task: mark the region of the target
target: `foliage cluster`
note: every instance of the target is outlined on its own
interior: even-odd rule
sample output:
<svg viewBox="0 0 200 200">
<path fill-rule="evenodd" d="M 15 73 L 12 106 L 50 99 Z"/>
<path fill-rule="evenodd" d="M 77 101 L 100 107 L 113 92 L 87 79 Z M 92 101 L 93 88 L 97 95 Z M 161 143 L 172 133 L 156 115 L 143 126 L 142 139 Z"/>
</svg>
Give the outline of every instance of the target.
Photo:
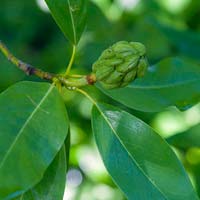
<svg viewBox="0 0 200 200">
<path fill-rule="evenodd" d="M 2 0 L 0 10 L 1 15 L 0 22 L 0 38 L 16 51 L 17 57 L 23 57 L 35 66 L 42 65 L 49 67 L 35 68 L 13 56 L 4 44 L 0 41 L 0 49 L 3 53 L 0 57 L 0 118 L 0 199 L 32 200 L 41 199 L 62 200 L 65 188 L 66 174 L 70 165 L 80 167 L 85 176 L 84 185 L 91 190 L 92 186 L 100 182 L 108 185 L 114 192 L 113 197 L 102 197 L 110 199 L 174 200 L 197 200 L 200 192 L 200 139 L 199 130 L 200 108 L 197 104 L 200 100 L 200 38 L 199 33 L 200 25 L 197 19 L 199 14 L 197 1 L 188 1 L 187 5 L 183 5 L 181 10 L 170 10 L 165 4 L 155 0 L 145 1 L 141 0 L 133 10 L 124 11 L 119 3 L 107 1 L 94 3 L 83 0 L 45 0 L 52 15 L 63 35 L 59 32 L 50 15 L 39 10 L 34 1 L 17 0 L 13 2 Z M 135 41 L 145 44 L 150 65 L 144 76 L 125 84 L 124 87 L 115 87 L 111 89 L 102 86 L 91 71 L 92 65 L 98 58 L 103 50 L 120 40 Z M 109 175 L 105 173 L 95 175 L 96 168 L 88 173 L 76 157 L 81 149 L 87 145 L 94 149 L 93 134 L 99 152 Z M 169 130 L 160 131 L 158 127 L 153 125 L 153 120 L 164 113 L 172 115 L 174 120 L 177 115 L 179 123 L 187 123 L 183 119 L 188 113 L 192 113 L 190 122 L 180 130 L 176 130 L 168 137 L 162 136 Z M 28 77 L 16 68 L 16 66 L 29 75 L 36 75 L 36 77 Z M 77 193 L 73 199 L 81 199 L 81 194 Z M 166 114 L 163 123 L 168 124 Z M 12 62 L 10 63 L 4 58 L 3 54 Z M 92 136 L 90 125 L 90 118 L 92 123 Z M 65 46 L 65 36 L 68 40 Z M 90 199 L 99 199 L 91 196 Z"/>
</svg>

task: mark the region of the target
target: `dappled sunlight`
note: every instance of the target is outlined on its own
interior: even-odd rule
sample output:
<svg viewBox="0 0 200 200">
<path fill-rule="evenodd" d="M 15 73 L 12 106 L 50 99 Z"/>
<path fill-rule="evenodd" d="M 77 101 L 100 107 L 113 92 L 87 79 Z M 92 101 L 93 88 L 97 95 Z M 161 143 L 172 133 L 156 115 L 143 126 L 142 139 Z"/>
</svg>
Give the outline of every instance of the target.
<svg viewBox="0 0 200 200">
<path fill-rule="evenodd" d="M 179 132 L 185 131 L 186 130 L 193 126 L 194 126 L 200 123 L 200 104 L 197 104 L 197 105 L 189 109 L 184 112 L 180 112 L 180 111 L 174 108 L 169 109 L 156 115 L 156 116 L 152 121 L 152 127 L 160 134 L 165 137 L 171 136 Z"/>
<path fill-rule="evenodd" d="M 39 8 L 43 11 L 45 12 L 49 12 L 49 8 L 47 6 L 45 2 L 45 0 L 36 0 L 37 3 Z"/>
</svg>

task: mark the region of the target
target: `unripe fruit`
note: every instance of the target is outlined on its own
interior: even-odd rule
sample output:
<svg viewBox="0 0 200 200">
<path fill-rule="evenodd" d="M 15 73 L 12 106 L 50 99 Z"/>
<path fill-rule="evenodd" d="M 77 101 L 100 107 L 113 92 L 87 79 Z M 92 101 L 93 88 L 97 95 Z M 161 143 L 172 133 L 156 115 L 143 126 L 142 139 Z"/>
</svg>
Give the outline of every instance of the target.
<svg viewBox="0 0 200 200">
<path fill-rule="evenodd" d="M 117 88 L 126 86 L 127 85 L 138 77 L 143 77 L 148 67 L 148 63 L 146 57 L 146 49 L 144 45 L 140 43 L 136 42 L 134 42 L 120 41 L 115 44 L 102 52 L 102 53 L 98 60 L 92 65 L 93 72 L 96 76 L 97 81 L 98 81 L 102 84 L 104 88 L 109 89 Z"/>
</svg>

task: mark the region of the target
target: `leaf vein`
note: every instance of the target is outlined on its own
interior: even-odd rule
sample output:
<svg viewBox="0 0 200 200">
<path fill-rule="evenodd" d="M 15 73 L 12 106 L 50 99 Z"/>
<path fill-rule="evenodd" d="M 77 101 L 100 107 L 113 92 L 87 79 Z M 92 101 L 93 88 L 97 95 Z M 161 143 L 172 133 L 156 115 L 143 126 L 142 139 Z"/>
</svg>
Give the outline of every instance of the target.
<svg viewBox="0 0 200 200">
<path fill-rule="evenodd" d="M 76 33 L 75 24 L 72 12 L 72 8 L 70 2 L 70 0 L 68 0 L 69 7 L 69 11 L 72 24 L 73 32 L 74 39 L 75 45 L 77 41 L 76 40 Z"/>
<path fill-rule="evenodd" d="M 35 114 L 40 108 L 40 107 L 44 102 L 54 87 L 53 83 L 49 88 L 48 90 L 41 100 L 30 115 L 27 119 L 22 127 L 19 131 L 16 138 L 15 139 L 10 146 L 10 147 L 2 160 L 0 165 L 0 169 L 2 168 L 7 158 L 17 142 L 24 130 Z"/>
<path fill-rule="evenodd" d="M 139 86 L 141 85 L 128 85 L 127 87 L 131 89 L 146 89 L 144 90 L 153 89 L 159 89 L 171 87 L 175 87 L 183 85 L 183 86 L 187 84 L 196 82 L 200 80 L 200 79 L 193 79 L 195 80 L 190 80 L 183 82 L 184 81 L 173 84 L 171 84 L 156 86 L 157 85 L 147 86 L 148 85 L 144 86 L 146 85 L 142 86 L 143 85 Z"/>
<path fill-rule="evenodd" d="M 141 171 L 147 179 L 148 180 L 149 180 L 154 187 L 161 193 L 163 197 L 167 200 L 167 198 L 163 192 L 157 187 L 151 179 L 152 178 L 149 178 L 140 166 L 132 156 L 130 152 L 127 149 L 124 144 L 121 140 L 116 132 L 112 126 L 112 125 L 105 115 L 101 110 L 99 106 L 97 105 L 96 104 L 97 108 L 102 116 L 108 124 L 116 137 L 119 141 L 122 146 L 128 154 L 129 156 L 133 161 L 136 165 Z"/>
</svg>

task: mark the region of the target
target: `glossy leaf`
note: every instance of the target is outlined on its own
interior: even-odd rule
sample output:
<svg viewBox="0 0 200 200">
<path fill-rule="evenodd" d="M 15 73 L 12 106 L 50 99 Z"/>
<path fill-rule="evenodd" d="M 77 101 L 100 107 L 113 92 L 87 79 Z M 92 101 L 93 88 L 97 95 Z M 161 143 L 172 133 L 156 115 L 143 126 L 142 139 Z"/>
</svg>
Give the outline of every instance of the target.
<svg viewBox="0 0 200 200">
<path fill-rule="evenodd" d="M 62 200 L 63 198 L 65 188 L 66 176 L 66 167 L 67 169 L 66 162 L 66 156 L 65 147 L 64 145 L 52 163 L 48 168 L 44 175 L 44 176 L 40 183 L 38 184 L 33 188 L 29 191 L 17 198 L 16 200 Z"/>
<path fill-rule="evenodd" d="M 45 171 L 52 161 L 63 144 L 68 132 L 68 118 L 64 103 L 57 90 L 54 86 L 47 83 L 20 82 L 4 91 L 0 96 L 0 181 L 0 199 L 9 199 L 22 193 L 34 186 L 42 179 Z"/>
<path fill-rule="evenodd" d="M 168 143 L 176 147 L 181 149 L 186 150 L 192 147 L 195 147 L 200 148 L 200 124 L 197 125 L 193 127 L 188 130 L 181 133 L 179 133 L 168 138 L 167 139 Z"/>
<path fill-rule="evenodd" d="M 60 28 L 64 34 L 73 44 L 77 44 L 85 27 L 86 19 L 87 5 L 86 0 L 45 0 L 50 10 L 53 17 Z"/>
<path fill-rule="evenodd" d="M 97 145 L 105 165 L 112 178 L 130 200 L 134 199 L 149 200 L 151 199 L 156 200 L 180 200 L 199 199 L 193 189 L 189 179 L 183 167 L 178 159 L 167 143 L 145 123 L 126 112 L 111 106 L 103 104 L 97 104 L 97 107 L 94 107 L 92 113 L 92 125 Z"/>
<path fill-rule="evenodd" d="M 114 99 L 131 108 L 147 112 L 155 112 L 160 111 L 169 106 L 175 106 L 182 110 L 184 110 L 190 107 L 196 103 L 200 101 L 200 65 L 192 61 L 187 59 L 173 58 L 169 58 L 162 61 L 155 65 L 151 66 L 146 74 L 143 78 L 139 78 L 126 87 L 117 89 L 110 90 L 106 90 L 99 86 L 98 87 L 106 94 Z"/>
</svg>

